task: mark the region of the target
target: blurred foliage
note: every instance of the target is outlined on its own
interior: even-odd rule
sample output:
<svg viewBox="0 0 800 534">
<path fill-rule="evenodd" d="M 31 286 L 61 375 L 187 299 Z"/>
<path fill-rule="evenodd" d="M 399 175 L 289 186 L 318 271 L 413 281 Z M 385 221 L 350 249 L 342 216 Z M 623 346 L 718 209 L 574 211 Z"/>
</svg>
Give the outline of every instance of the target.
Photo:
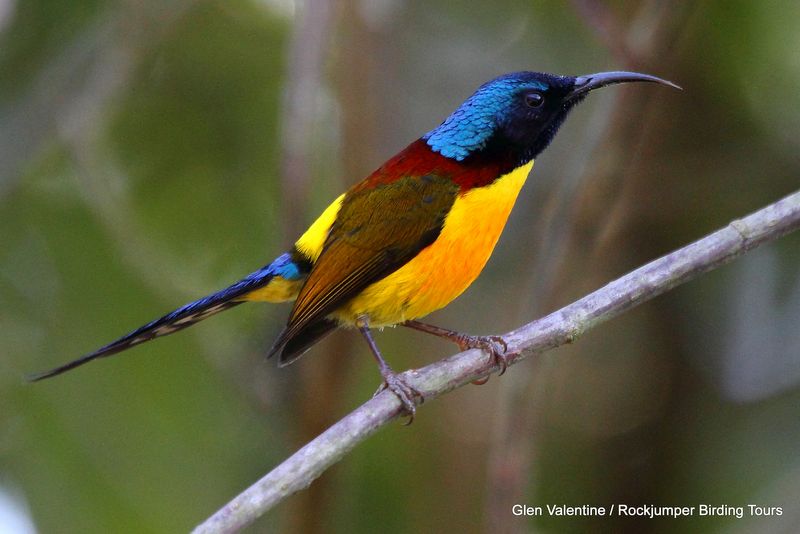
<svg viewBox="0 0 800 534">
<path fill-rule="evenodd" d="M 184 532 L 372 393 L 379 379 L 365 348 L 346 331 L 287 370 L 261 359 L 285 317 L 287 306 L 244 306 L 182 333 L 38 385 L 23 384 L 22 375 L 71 359 L 191 299 L 217 289 L 268 262 L 289 244 L 287 217 L 306 225 L 320 206 L 439 121 L 484 80 L 511 70 L 530 69 L 572 74 L 628 68 L 671 78 L 686 89 L 681 95 L 651 87 L 610 89 L 587 100 L 539 161 L 487 270 L 471 290 L 430 321 L 476 333 L 505 332 L 795 189 L 800 181 L 800 68 L 796 2 L 589 2 L 341 0 L 336 6 L 317 97 L 308 104 L 312 127 L 304 157 L 311 172 L 308 208 L 282 202 L 281 145 L 292 125 L 281 123 L 290 68 L 290 38 L 305 10 L 289 0 L 138 2 L 0 0 L 0 386 L 0 496 L 10 496 L 41 532 Z M 580 342 L 514 368 L 481 388 L 467 387 L 424 407 L 412 427 L 392 426 L 358 448 L 303 494 L 293 497 L 251 529 L 374 531 L 674 531 L 792 531 L 800 522 L 799 418 L 800 342 L 795 327 L 800 319 L 800 237 L 790 236 L 587 334 Z M 505 478 L 521 480 L 522 492 L 509 498 L 523 504 L 709 504 L 785 506 L 781 518 L 638 519 L 514 518 L 508 508 L 491 509 Z M 422 365 L 454 349 L 410 331 L 391 330 L 377 339 L 396 368 Z M 515 431 L 525 447 L 508 453 L 497 445 Z M 525 424 L 505 425 L 513 415 Z"/>
</svg>

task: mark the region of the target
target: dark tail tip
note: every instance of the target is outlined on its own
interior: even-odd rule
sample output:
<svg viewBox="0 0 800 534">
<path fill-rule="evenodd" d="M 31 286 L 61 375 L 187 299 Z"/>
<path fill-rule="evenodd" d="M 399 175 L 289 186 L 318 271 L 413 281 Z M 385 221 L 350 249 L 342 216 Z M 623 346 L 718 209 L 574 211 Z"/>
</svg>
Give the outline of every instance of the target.
<svg viewBox="0 0 800 534">
<path fill-rule="evenodd" d="M 80 366 L 91 361 L 100 355 L 93 353 L 77 359 L 55 368 L 40 372 L 28 374 L 25 378 L 27 382 L 35 382 L 62 374 L 63 373 Z"/>
</svg>

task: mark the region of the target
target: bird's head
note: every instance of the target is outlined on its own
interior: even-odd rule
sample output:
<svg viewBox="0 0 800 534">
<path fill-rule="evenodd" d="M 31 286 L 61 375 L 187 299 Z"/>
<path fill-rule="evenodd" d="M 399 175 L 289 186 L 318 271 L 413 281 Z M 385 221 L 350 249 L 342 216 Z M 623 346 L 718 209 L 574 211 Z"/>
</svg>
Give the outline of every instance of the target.
<svg viewBox="0 0 800 534">
<path fill-rule="evenodd" d="M 612 84 L 630 82 L 653 82 L 681 89 L 673 83 L 650 75 L 630 72 L 606 72 L 575 77 L 533 72 L 515 72 L 498 77 L 484 84 L 438 127 L 426 134 L 423 138 L 432 149 L 446 157 L 461 161 L 476 153 L 499 148 L 506 154 L 510 149 L 520 164 L 529 161 L 547 147 L 570 110 L 592 90 Z"/>
</svg>

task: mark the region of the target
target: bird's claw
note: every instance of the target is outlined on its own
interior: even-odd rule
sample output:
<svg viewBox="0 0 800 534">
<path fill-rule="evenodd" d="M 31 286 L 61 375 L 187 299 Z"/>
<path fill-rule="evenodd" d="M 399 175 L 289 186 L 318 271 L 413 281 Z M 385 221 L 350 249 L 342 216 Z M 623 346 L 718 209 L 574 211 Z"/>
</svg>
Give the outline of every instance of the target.
<svg viewBox="0 0 800 534">
<path fill-rule="evenodd" d="M 474 385 L 479 385 L 477 386 L 483 385 L 489 381 L 490 375 L 487 375 L 483 377 L 484 378 L 473 380 L 471 383 Z"/>
<path fill-rule="evenodd" d="M 416 406 L 415 397 L 419 397 L 420 404 L 424 402 L 424 398 L 422 394 L 407 383 L 396 374 L 391 374 L 384 377 L 384 382 L 375 393 L 375 397 L 384 390 L 389 389 L 398 397 L 405 411 L 409 418 L 405 425 L 409 425 L 413 422 L 416 412 Z"/>
</svg>

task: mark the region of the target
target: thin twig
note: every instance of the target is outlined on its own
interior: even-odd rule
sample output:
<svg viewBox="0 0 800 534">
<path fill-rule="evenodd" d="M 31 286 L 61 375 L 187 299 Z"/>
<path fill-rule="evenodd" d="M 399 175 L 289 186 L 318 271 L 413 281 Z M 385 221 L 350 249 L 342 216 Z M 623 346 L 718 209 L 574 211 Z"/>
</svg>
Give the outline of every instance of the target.
<svg viewBox="0 0 800 534">
<path fill-rule="evenodd" d="M 529 356 L 575 341 L 586 331 L 685 282 L 729 262 L 749 250 L 800 228 L 800 190 L 744 218 L 734 221 L 724 228 L 642 267 L 612 282 L 578 301 L 503 336 L 508 346 L 508 364 L 512 365 Z M 402 414 L 402 406 L 398 398 L 389 391 L 383 391 L 332 426 L 230 502 L 194 530 L 195 533 L 235 532 L 254 521 L 288 496 L 307 487 L 328 468 L 362 441 Z M 412 386 L 430 400 L 498 370 L 493 358 L 478 350 L 469 350 L 449 357 L 417 370 L 406 371 L 402 376 Z"/>
</svg>

